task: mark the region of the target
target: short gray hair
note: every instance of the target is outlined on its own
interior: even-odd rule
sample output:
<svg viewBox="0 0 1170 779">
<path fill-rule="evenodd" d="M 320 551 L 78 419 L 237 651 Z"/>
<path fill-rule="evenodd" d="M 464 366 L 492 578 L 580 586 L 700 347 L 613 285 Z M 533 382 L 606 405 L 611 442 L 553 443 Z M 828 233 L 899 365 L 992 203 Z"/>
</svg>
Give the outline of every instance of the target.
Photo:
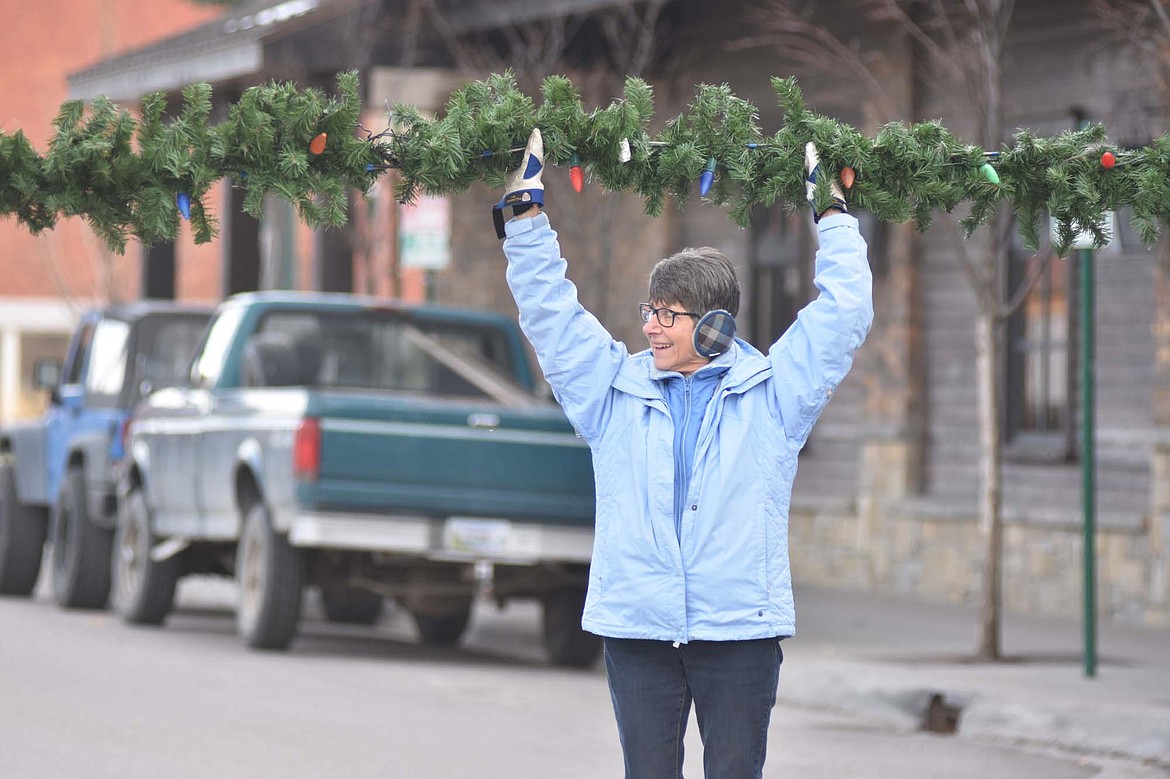
<svg viewBox="0 0 1170 779">
<path fill-rule="evenodd" d="M 649 302 L 681 305 L 691 313 L 704 314 L 712 310 L 721 309 L 728 311 L 733 317 L 737 315 L 740 301 L 740 289 L 734 267 L 728 258 L 719 250 L 709 247 L 686 248 L 658 262 L 651 271 L 649 283 Z"/>
</svg>

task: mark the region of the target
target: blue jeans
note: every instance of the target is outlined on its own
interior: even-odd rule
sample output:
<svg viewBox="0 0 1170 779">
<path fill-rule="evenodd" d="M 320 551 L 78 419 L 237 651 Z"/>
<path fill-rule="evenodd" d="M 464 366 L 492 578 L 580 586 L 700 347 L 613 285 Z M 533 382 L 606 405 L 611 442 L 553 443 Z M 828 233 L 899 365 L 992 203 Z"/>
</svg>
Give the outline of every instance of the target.
<svg viewBox="0 0 1170 779">
<path fill-rule="evenodd" d="M 704 753 L 705 779 L 760 779 L 765 759 L 768 724 L 776 699 L 779 670 L 783 657 L 779 639 L 736 641 L 698 641 L 675 646 L 669 641 L 604 638 L 604 652 L 608 680 L 624 756 L 626 779 L 680 779 L 682 775 L 684 735 L 693 700 Z"/>
</svg>

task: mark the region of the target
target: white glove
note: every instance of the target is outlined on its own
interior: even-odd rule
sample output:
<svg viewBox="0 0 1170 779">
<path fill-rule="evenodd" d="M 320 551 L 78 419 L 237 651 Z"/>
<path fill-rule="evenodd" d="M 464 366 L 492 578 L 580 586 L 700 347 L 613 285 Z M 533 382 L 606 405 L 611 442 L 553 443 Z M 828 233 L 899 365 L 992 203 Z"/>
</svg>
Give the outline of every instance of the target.
<svg viewBox="0 0 1170 779">
<path fill-rule="evenodd" d="M 505 185 L 505 194 L 493 209 L 493 220 L 495 224 L 497 235 L 500 239 L 505 238 L 503 210 L 507 206 L 518 207 L 544 204 L 544 188 L 541 178 L 544 166 L 543 161 L 543 140 L 539 128 L 534 128 L 531 133 L 519 166 L 508 178 Z"/>
<path fill-rule="evenodd" d="M 807 173 L 806 186 L 806 196 L 813 209 L 814 221 L 819 221 L 822 212 L 817 209 L 815 202 L 816 184 L 819 176 L 824 173 L 820 165 L 819 156 L 814 143 L 810 141 L 805 145 L 805 164 Z M 844 212 L 848 212 L 843 192 L 835 176 L 830 181 L 829 185 L 832 202 L 831 207 L 835 207 Z"/>
</svg>

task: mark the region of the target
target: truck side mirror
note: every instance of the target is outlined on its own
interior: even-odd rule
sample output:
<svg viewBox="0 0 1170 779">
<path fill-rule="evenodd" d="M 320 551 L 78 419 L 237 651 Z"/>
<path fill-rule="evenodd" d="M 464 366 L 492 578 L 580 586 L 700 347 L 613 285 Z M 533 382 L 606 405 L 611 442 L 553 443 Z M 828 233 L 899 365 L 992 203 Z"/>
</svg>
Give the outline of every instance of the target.
<svg viewBox="0 0 1170 779">
<path fill-rule="evenodd" d="M 54 359 L 35 360 L 33 372 L 33 387 L 39 390 L 47 390 L 54 392 L 60 384 L 63 368 L 62 363 Z"/>
<path fill-rule="evenodd" d="M 175 379 L 170 377 L 170 372 L 166 363 L 161 359 L 140 355 L 137 359 L 137 376 L 139 380 L 138 389 L 140 397 L 145 398 L 156 389 L 177 383 Z"/>
</svg>

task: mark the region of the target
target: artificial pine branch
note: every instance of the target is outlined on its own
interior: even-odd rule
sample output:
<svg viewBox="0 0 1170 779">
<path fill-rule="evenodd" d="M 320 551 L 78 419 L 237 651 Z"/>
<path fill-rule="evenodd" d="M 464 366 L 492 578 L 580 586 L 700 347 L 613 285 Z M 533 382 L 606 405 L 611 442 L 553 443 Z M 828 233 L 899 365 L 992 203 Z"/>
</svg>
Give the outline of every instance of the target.
<svg viewBox="0 0 1170 779">
<path fill-rule="evenodd" d="M 511 74 L 494 75 L 455 91 L 441 116 L 431 120 L 409 105 L 393 106 L 391 128 L 377 135 L 356 133 L 361 107 L 356 73 L 339 74 L 337 98 L 278 82 L 246 90 L 222 123 L 210 126 L 211 92 L 206 83 L 187 87 L 179 115 L 165 119 L 163 95 L 145 96 L 140 121 L 100 97 L 87 111 L 77 102 L 63 104 L 48 151 L 40 156 L 20 133 L 0 134 L 0 216 L 13 216 L 34 233 L 51 228 L 60 215 L 84 217 L 111 248 L 121 251 L 131 235 L 146 243 L 174 239 L 181 223 L 174 203 L 179 192 L 190 196 L 192 229 L 197 243 L 212 240 L 216 224 L 202 204 L 213 183 L 224 178 L 245 189 L 244 208 L 262 217 L 264 195 L 274 192 L 293 203 L 310 226 L 344 224 L 349 188 L 366 191 L 383 169 L 397 169 L 397 197 L 407 203 L 423 192 L 439 195 L 463 192 L 477 181 L 500 187 L 533 126 L 543 130 L 547 163 L 565 166 L 575 154 L 601 188 L 643 196 L 647 213 L 660 214 L 668 197 L 685 204 L 709 159 L 717 161 L 717 175 L 708 200 L 730 208 L 731 219 L 745 227 L 755 206 L 806 207 L 802 150 L 808 140 L 815 142 L 826 170 L 854 169 L 857 179 L 846 195 L 851 205 L 888 222 L 914 221 L 919 230 L 928 230 L 935 210 L 965 209 L 963 225 L 968 235 L 1004 204 L 1016 213 L 1025 244 L 1036 247 L 1040 221 L 1047 212 L 1058 222 L 1057 251 L 1064 251 L 1078 230 L 1088 230 L 1103 243 L 1103 213 L 1131 205 L 1135 228 L 1144 242 L 1154 243 L 1161 225 L 1170 224 L 1170 137 L 1164 136 L 1141 149 L 1122 150 L 1110 144 L 1100 124 L 1054 137 L 1037 137 L 1021 130 L 1006 147 L 988 152 L 959 140 L 937 122 L 885 125 L 871 138 L 846 125 L 807 110 L 795 79 L 775 78 L 771 82 L 785 119 L 771 136 L 760 127 L 755 106 L 734 96 L 727 86 L 700 85 L 688 110 L 653 132 L 653 90 L 641 79 L 627 79 L 623 95 L 604 108 L 587 111 L 574 84 L 559 75 L 544 80 L 540 105 L 519 90 Z M 328 136 L 325 152 L 313 155 L 308 146 L 322 132 Z M 823 179 L 815 197 L 827 204 L 827 181 Z M 623 140 L 629 143 L 630 160 L 618 159 Z M 1117 162 L 1111 169 L 1101 159 L 1108 150 Z"/>
</svg>

